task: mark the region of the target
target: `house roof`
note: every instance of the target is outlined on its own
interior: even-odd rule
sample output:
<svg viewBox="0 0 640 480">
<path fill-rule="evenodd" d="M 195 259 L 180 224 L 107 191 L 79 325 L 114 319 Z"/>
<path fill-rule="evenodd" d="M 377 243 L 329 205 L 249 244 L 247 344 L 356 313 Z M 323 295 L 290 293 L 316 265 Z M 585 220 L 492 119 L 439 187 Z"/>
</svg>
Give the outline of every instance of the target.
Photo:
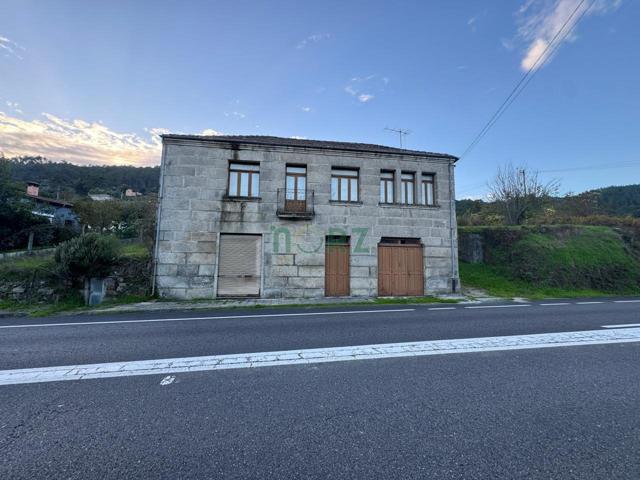
<svg viewBox="0 0 640 480">
<path fill-rule="evenodd" d="M 26 194 L 26 198 L 32 199 L 40 202 L 47 203 L 51 205 L 62 207 L 66 207 L 70 208 L 73 207 L 73 203 L 67 202 L 62 200 L 54 199 L 46 197 L 30 195 Z"/>
<path fill-rule="evenodd" d="M 458 157 L 448 154 L 424 151 L 403 149 L 394 147 L 372 144 L 303 139 L 269 136 L 247 135 L 235 135 L 233 136 L 221 135 L 212 136 L 204 135 L 163 134 L 162 139 L 180 139 L 206 141 L 225 143 L 238 143 L 258 145 L 314 148 L 351 151 L 363 152 L 412 155 L 452 159 L 457 162 Z"/>
</svg>

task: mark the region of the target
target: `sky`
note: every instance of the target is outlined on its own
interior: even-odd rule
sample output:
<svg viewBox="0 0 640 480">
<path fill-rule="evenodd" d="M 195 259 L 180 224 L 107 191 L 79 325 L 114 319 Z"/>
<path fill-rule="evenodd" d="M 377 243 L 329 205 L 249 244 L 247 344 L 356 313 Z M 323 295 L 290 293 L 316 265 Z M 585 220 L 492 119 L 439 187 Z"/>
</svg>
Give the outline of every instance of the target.
<svg viewBox="0 0 640 480">
<path fill-rule="evenodd" d="M 528 69 L 535 73 L 527 87 L 476 146 L 457 163 L 457 198 L 482 198 L 498 166 L 510 163 L 540 171 L 542 181 L 558 179 L 563 193 L 640 182 L 640 0 L 465 0 L 429 1 L 327 0 L 131 1 L 0 0 L 0 152 L 7 156 L 32 154 L 82 164 L 159 165 L 161 133 L 274 135 L 398 146 L 398 136 L 384 127 L 410 129 L 404 140 L 405 148 L 461 155 Z M 549 58 L 542 56 L 555 34 L 575 10 L 568 27 L 575 27 Z"/>
</svg>

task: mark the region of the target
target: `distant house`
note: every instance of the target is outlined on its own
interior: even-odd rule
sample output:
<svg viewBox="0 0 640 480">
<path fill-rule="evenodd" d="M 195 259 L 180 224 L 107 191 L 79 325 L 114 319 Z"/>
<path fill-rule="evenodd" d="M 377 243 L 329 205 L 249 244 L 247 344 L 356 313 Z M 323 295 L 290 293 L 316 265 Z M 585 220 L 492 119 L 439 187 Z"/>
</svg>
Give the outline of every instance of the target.
<svg viewBox="0 0 640 480">
<path fill-rule="evenodd" d="M 39 184 L 36 182 L 27 182 L 26 199 L 31 202 L 33 206 L 32 211 L 34 215 L 46 218 L 52 223 L 77 228 L 79 227 L 79 221 L 78 217 L 73 210 L 73 204 L 62 200 L 44 197 L 39 194 Z"/>
<path fill-rule="evenodd" d="M 95 201 L 107 201 L 115 199 L 110 195 L 108 194 L 90 194 L 92 193 L 88 194 L 89 198 L 90 198 Z"/>
</svg>

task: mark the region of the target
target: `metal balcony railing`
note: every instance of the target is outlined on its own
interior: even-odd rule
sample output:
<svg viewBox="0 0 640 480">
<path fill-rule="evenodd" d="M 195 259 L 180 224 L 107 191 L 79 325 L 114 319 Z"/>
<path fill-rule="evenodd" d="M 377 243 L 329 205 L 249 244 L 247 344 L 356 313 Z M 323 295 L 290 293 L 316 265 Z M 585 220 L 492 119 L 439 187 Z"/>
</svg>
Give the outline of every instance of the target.
<svg viewBox="0 0 640 480">
<path fill-rule="evenodd" d="M 277 215 L 282 218 L 301 219 L 308 219 L 314 216 L 314 191 L 309 189 L 303 190 L 292 190 L 283 188 L 277 190 Z"/>
</svg>

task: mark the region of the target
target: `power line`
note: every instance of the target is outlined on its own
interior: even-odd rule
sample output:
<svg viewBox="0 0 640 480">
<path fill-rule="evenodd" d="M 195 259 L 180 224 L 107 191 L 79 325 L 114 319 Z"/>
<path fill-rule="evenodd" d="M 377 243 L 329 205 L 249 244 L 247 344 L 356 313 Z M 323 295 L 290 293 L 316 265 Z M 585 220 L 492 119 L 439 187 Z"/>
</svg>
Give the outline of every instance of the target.
<svg viewBox="0 0 640 480">
<path fill-rule="evenodd" d="M 581 0 L 573 11 L 542 52 L 505 99 L 500 106 L 461 155 L 460 159 L 464 158 L 481 140 L 507 109 L 526 87 L 535 74 L 538 64 L 542 61 L 539 67 L 542 67 L 562 42 L 575 27 L 591 8 L 594 2 L 584 9 L 582 13 L 579 17 L 571 26 L 556 44 L 556 41 L 585 2 L 587 0 Z"/>
</svg>

